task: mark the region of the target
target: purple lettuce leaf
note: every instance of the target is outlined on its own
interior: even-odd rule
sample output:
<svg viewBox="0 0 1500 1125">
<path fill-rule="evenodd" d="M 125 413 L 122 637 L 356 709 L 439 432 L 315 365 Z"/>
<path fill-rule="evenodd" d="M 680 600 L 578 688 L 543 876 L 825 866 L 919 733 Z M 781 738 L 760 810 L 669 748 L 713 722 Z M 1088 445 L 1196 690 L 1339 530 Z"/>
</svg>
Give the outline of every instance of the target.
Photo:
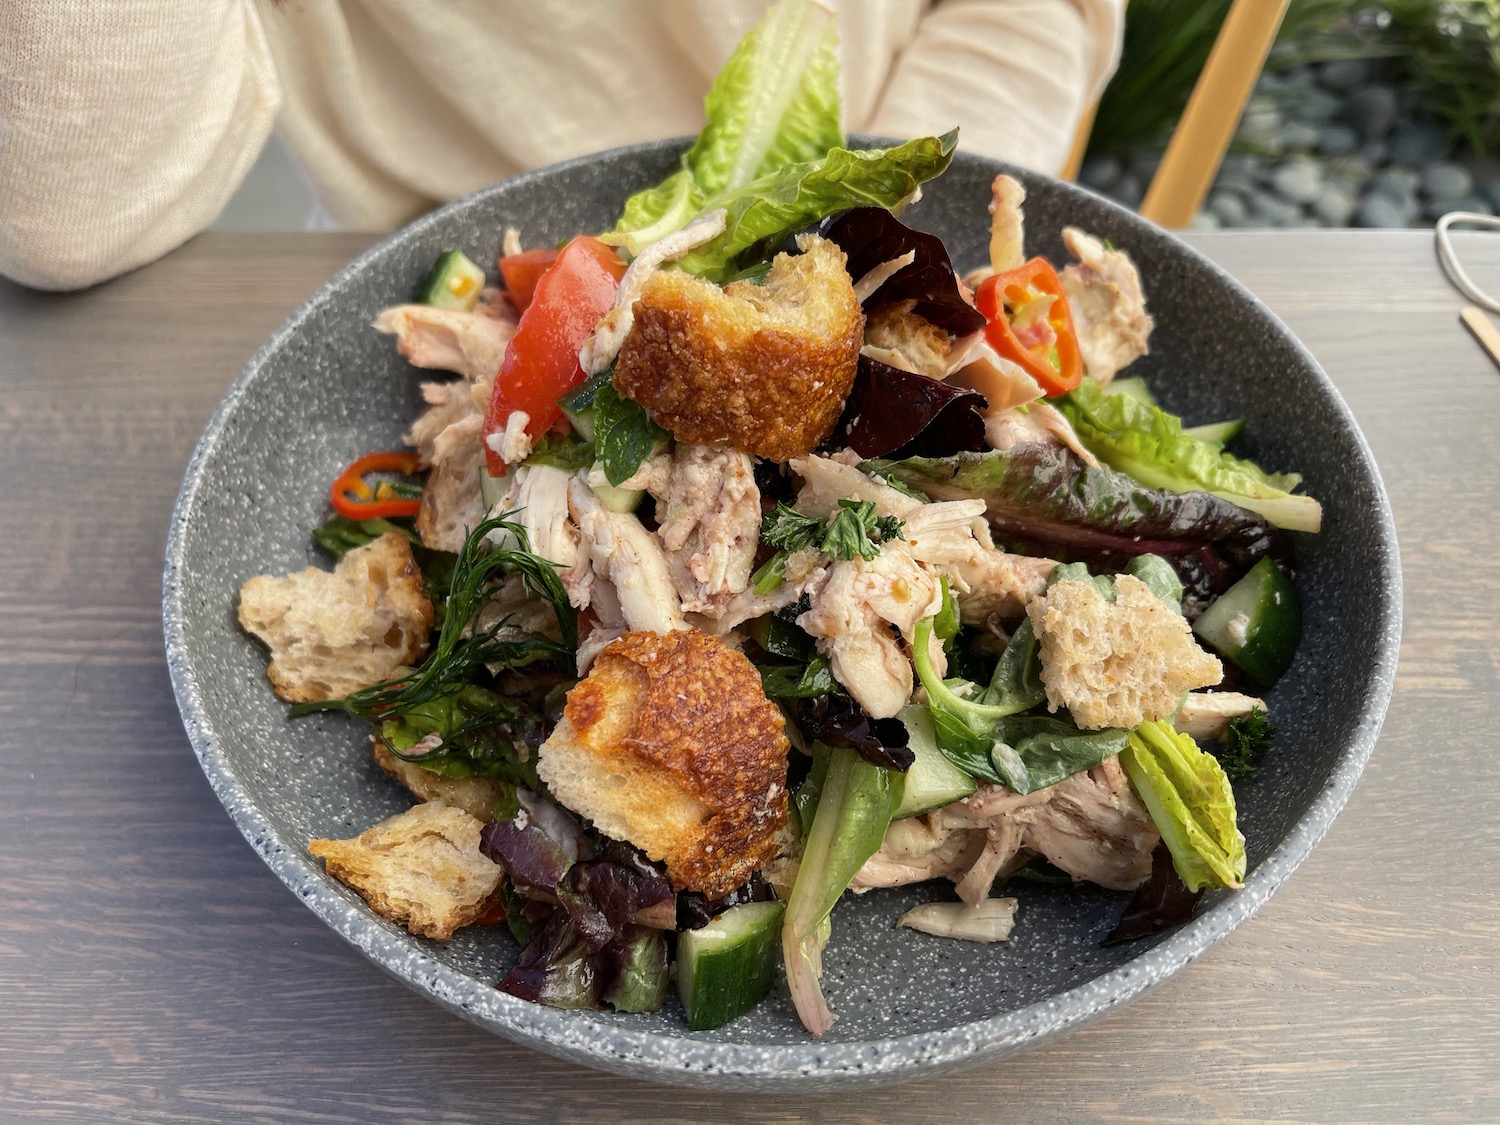
<svg viewBox="0 0 1500 1125">
<path fill-rule="evenodd" d="M 915 301 L 914 312 L 954 336 L 965 336 L 984 328 L 986 320 L 965 297 L 947 251 L 940 237 L 908 227 L 884 207 L 866 206 L 852 208 L 824 219 L 810 230 L 838 244 L 846 252 L 848 273 L 856 281 L 876 267 L 913 251 L 915 260 L 886 280 L 864 304 L 869 310 L 890 302 Z"/>
<path fill-rule="evenodd" d="M 908 747 L 908 730 L 898 718 L 876 719 L 870 717 L 850 695 L 839 692 L 796 701 L 795 719 L 799 730 L 808 741 L 852 748 L 866 761 L 873 765 L 900 772 L 907 770 L 914 761 L 914 752 Z"/>
<path fill-rule="evenodd" d="M 759 872 L 754 872 L 748 881 L 717 900 L 708 900 L 702 892 L 690 891 L 680 892 L 677 897 L 677 930 L 698 929 L 708 924 L 712 919 L 732 907 L 746 903 L 769 901 L 775 897 L 771 886 Z"/>
<path fill-rule="evenodd" d="M 1189 921 L 1202 894 L 1188 890 L 1175 868 L 1169 848 L 1162 841 L 1152 854 L 1152 871 L 1148 880 L 1138 888 L 1116 927 L 1100 944 L 1106 946 L 1156 934 Z"/>
<path fill-rule="evenodd" d="M 853 448 L 862 458 L 942 457 L 965 451 L 982 450 L 985 446 L 984 420 L 980 412 L 988 403 L 980 393 L 897 368 L 861 354 L 855 381 L 838 422 L 822 447 L 829 449 Z"/>
</svg>

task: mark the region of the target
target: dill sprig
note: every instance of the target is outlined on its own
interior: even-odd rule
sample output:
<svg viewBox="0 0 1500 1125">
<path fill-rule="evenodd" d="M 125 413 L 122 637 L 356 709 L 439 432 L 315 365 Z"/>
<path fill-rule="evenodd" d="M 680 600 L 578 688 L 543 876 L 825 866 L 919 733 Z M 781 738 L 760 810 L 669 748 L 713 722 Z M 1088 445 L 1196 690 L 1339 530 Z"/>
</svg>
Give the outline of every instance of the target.
<svg viewBox="0 0 1500 1125">
<path fill-rule="evenodd" d="M 455 562 L 441 630 L 425 661 L 411 672 L 336 699 L 297 704 L 291 708 L 291 716 L 339 710 L 377 725 L 461 690 L 462 686 L 487 678 L 493 667 L 518 668 L 544 659 L 573 660 L 577 643 L 576 618 L 553 564 L 530 551 L 524 527 L 512 521 L 513 512 L 483 521 L 471 531 Z M 563 641 L 537 637 L 502 639 L 501 634 L 511 620 L 510 615 L 481 628 L 480 617 L 505 580 L 519 574 L 527 592 L 546 601 L 553 609 Z M 510 718 L 508 705 L 470 717 L 444 741 Z M 519 546 L 514 549 L 489 543 L 487 538 L 496 531 L 508 533 Z"/>
</svg>

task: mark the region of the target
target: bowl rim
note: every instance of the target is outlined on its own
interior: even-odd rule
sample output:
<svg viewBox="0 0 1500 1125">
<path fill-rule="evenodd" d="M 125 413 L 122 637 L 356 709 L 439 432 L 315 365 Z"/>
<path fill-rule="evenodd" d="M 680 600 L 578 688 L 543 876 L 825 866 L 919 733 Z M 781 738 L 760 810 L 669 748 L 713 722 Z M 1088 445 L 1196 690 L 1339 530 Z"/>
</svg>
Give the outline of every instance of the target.
<svg viewBox="0 0 1500 1125">
<path fill-rule="evenodd" d="M 163 628 L 171 683 L 189 740 L 211 786 L 242 834 L 281 881 L 335 932 L 404 984 L 481 1027 L 549 1054 L 618 1073 L 665 1083 L 744 1089 L 832 1088 L 874 1081 L 900 1081 L 1018 1052 L 1033 1043 L 1076 1030 L 1161 983 L 1203 954 L 1254 914 L 1316 846 L 1346 802 L 1374 748 L 1393 690 L 1401 627 L 1402 595 L 1398 541 L 1388 498 L 1370 447 L 1337 389 L 1310 352 L 1256 296 L 1195 248 L 1173 238 L 1176 247 L 1279 330 L 1327 397 L 1356 445 L 1359 466 L 1373 485 L 1377 545 L 1372 569 L 1384 596 L 1373 677 L 1359 728 L 1318 793 L 1284 839 L 1245 879 L 1243 890 L 1225 895 L 1184 925 L 1122 965 L 1062 992 L 1005 1013 L 948 1028 L 854 1041 L 760 1044 L 694 1038 L 632 1028 L 627 1021 L 601 1020 L 592 1013 L 551 1009 L 520 1000 L 436 959 L 414 937 L 394 933 L 329 879 L 300 841 L 284 841 L 241 784 L 214 728 L 189 654 L 183 578 L 186 532 L 204 472 L 241 400 L 268 360 L 318 311 L 397 240 L 409 237 L 494 194 L 609 158 L 682 150 L 693 138 L 669 138 L 592 153 L 509 178 L 434 210 L 375 243 L 317 288 L 260 346 L 229 387 L 194 449 L 173 507 L 163 571 Z M 1172 235 L 1119 205 L 1075 184 L 1066 184 L 1160 237 Z M 1046 176 L 968 153 L 994 169 L 1050 181 Z M 851 141 L 880 143 L 885 139 L 851 136 Z"/>
</svg>

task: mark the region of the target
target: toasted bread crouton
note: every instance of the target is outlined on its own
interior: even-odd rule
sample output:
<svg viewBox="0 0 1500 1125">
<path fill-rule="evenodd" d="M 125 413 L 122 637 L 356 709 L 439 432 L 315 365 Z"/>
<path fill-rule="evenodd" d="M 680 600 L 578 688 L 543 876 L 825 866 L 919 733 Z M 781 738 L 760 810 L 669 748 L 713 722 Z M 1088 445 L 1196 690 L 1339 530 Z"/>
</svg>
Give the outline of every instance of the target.
<svg viewBox="0 0 1500 1125">
<path fill-rule="evenodd" d="M 636 845 L 654 860 L 663 861 L 674 888 L 700 891 L 712 899 L 727 894 L 777 855 L 779 835 L 787 819 L 786 776 L 788 743 L 781 711 L 765 697 L 754 665 L 719 639 L 692 629 L 664 634 L 634 631 L 610 643 L 595 660 L 589 675 L 568 694 L 563 719 L 540 749 L 538 772 L 556 798 L 607 835 Z"/>
<path fill-rule="evenodd" d="M 310 853 L 324 860 L 327 872 L 357 891 L 377 913 L 419 935 L 443 941 L 484 913 L 489 898 L 498 888 L 504 870 L 479 851 L 482 823 L 467 812 L 439 802 L 427 802 L 378 823 L 350 840 L 312 839 L 308 845 Z"/>
<path fill-rule="evenodd" d="M 1061 580 L 1026 607 L 1040 644 L 1041 676 L 1052 712 L 1065 706 L 1080 728 L 1133 727 L 1144 721 L 1168 718 L 1175 713 L 1186 691 L 1219 683 L 1223 672 L 1218 660 L 1199 648 L 1183 615 L 1153 595 L 1148 587 L 1133 576 L 1121 575 L 1115 578 L 1116 600 L 1110 603 L 1091 581 Z"/>
<path fill-rule="evenodd" d="M 951 345 L 950 337 L 945 331 L 910 310 L 916 302 L 907 301 L 883 305 L 868 318 L 865 331 L 865 353 L 887 364 L 941 381 L 948 376 L 948 357 Z"/>
<path fill-rule="evenodd" d="M 368 544 L 348 552 L 331 573 L 313 567 L 281 577 L 262 575 L 249 579 L 241 588 L 238 616 L 242 626 L 267 644 L 272 653 L 267 674 L 278 697 L 292 703 L 338 698 L 389 678 L 398 668 L 420 662 L 435 615 L 406 538 L 392 531 Z"/>
<path fill-rule="evenodd" d="M 681 441 L 701 445 L 728 446 L 779 461 L 807 453 L 833 429 L 855 376 L 865 323 L 838 245 L 815 236 L 803 236 L 797 242 L 803 253 L 778 255 L 763 285 L 737 281 L 723 288 L 680 272 L 666 271 L 651 276 L 634 308 L 634 324 L 619 352 L 613 380 L 620 393 L 640 403 Z"/>
<path fill-rule="evenodd" d="M 400 783 L 420 801 L 441 803 L 463 810 L 482 822 L 488 823 L 493 817 L 495 806 L 505 797 L 505 787 L 497 780 L 477 777 L 449 778 L 424 768 L 419 763 L 406 761 L 391 753 L 376 735 L 371 734 L 371 741 L 374 760 L 382 771 Z"/>
</svg>

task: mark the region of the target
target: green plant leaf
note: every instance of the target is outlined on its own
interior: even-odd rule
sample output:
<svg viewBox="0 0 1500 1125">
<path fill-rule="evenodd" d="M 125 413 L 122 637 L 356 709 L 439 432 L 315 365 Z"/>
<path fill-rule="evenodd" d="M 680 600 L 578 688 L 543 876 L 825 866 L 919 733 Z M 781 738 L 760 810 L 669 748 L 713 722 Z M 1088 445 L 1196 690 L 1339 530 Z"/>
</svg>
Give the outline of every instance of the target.
<svg viewBox="0 0 1500 1125">
<path fill-rule="evenodd" d="M 1199 748 L 1191 737 L 1176 732 L 1168 722 L 1145 722 L 1130 733 L 1126 749 L 1120 755 L 1120 761 L 1135 790 L 1145 804 L 1170 851 L 1176 871 L 1189 890 L 1196 891 L 1209 887 L 1239 888 L 1246 870 L 1245 842 L 1236 825 L 1236 809 L 1233 790 L 1223 768 L 1213 756 Z"/>
</svg>

